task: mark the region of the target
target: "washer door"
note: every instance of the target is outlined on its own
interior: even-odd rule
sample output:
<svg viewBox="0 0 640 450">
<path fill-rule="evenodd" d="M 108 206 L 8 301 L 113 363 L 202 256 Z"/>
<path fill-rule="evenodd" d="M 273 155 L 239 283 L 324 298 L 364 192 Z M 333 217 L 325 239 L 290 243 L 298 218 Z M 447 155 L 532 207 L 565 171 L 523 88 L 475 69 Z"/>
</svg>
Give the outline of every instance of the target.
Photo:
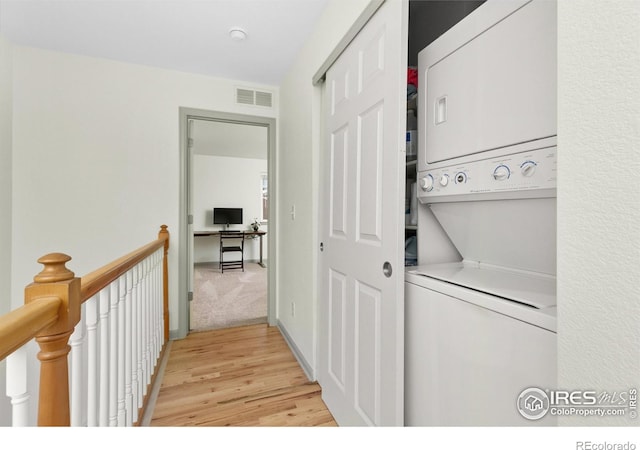
<svg viewBox="0 0 640 450">
<path fill-rule="evenodd" d="M 547 414 L 543 419 L 532 421 L 521 416 L 516 407 L 519 395 L 526 388 L 552 389 L 556 387 L 556 334 L 495 312 L 409 283 L 405 283 L 406 316 L 405 369 L 405 425 L 410 426 L 529 426 L 533 425 L 556 426 L 556 418 Z"/>
</svg>

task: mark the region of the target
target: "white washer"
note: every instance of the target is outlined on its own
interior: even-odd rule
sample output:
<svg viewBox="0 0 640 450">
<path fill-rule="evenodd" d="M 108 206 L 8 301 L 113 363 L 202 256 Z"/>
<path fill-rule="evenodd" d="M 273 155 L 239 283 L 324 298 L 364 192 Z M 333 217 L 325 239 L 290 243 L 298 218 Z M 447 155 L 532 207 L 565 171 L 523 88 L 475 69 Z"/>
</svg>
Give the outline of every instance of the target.
<svg viewBox="0 0 640 450">
<path fill-rule="evenodd" d="M 549 416 L 537 421 L 526 420 L 517 410 L 516 405 L 519 394 L 527 387 L 552 388 L 556 386 L 556 306 L 549 304 L 540 309 L 446 281 L 442 281 L 431 276 L 478 277 L 474 286 L 479 289 L 483 277 L 490 287 L 511 285 L 521 292 L 530 292 L 544 302 L 554 303 L 555 280 L 550 277 L 536 277 L 496 269 L 465 267 L 461 264 L 412 268 L 406 275 L 405 292 L 406 306 L 405 383 L 407 391 L 405 402 L 405 423 L 409 426 L 504 426 L 555 425 L 555 418 Z"/>
</svg>

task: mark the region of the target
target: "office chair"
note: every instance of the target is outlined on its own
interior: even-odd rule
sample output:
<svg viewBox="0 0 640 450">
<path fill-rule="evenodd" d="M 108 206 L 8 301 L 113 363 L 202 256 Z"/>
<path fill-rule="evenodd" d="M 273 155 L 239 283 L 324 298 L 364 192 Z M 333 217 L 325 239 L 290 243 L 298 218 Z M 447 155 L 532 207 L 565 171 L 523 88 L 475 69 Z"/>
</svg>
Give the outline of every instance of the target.
<svg viewBox="0 0 640 450">
<path fill-rule="evenodd" d="M 223 274 L 225 269 L 241 269 L 244 273 L 244 232 L 228 232 L 220 231 L 220 267 Z M 240 259 L 235 255 L 235 259 L 225 259 L 225 255 L 230 253 L 231 254 L 240 254 Z"/>
</svg>

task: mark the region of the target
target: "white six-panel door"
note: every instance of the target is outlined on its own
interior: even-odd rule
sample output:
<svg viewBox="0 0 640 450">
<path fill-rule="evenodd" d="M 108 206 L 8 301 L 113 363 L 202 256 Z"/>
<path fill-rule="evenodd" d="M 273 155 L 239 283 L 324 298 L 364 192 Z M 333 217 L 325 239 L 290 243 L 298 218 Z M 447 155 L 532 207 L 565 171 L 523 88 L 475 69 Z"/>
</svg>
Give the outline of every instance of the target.
<svg viewBox="0 0 640 450">
<path fill-rule="evenodd" d="M 407 48 L 407 1 L 387 0 L 359 33 L 328 71 L 326 75 L 323 119 L 326 130 L 322 159 L 322 185 L 320 270 L 321 274 L 319 380 L 325 402 L 340 425 L 403 425 L 404 267 L 404 199 Z"/>
</svg>

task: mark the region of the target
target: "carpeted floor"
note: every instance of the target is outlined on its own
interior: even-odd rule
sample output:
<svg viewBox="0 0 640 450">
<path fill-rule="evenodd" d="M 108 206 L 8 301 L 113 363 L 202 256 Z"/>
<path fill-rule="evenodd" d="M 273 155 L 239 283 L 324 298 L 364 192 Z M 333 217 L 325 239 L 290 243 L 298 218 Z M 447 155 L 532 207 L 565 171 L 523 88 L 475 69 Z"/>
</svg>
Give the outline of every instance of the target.
<svg viewBox="0 0 640 450">
<path fill-rule="evenodd" d="M 219 270 L 218 263 L 199 263 L 195 265 L 194 276 L 194 297 L 190 304 L 190 328 L 198 331 L 267 322 L 267 269 L 260 266 L 256 263 L 245 263 L 245 271 L 237 270 L 226 270 L 224 274 Z"/>
</svg>

